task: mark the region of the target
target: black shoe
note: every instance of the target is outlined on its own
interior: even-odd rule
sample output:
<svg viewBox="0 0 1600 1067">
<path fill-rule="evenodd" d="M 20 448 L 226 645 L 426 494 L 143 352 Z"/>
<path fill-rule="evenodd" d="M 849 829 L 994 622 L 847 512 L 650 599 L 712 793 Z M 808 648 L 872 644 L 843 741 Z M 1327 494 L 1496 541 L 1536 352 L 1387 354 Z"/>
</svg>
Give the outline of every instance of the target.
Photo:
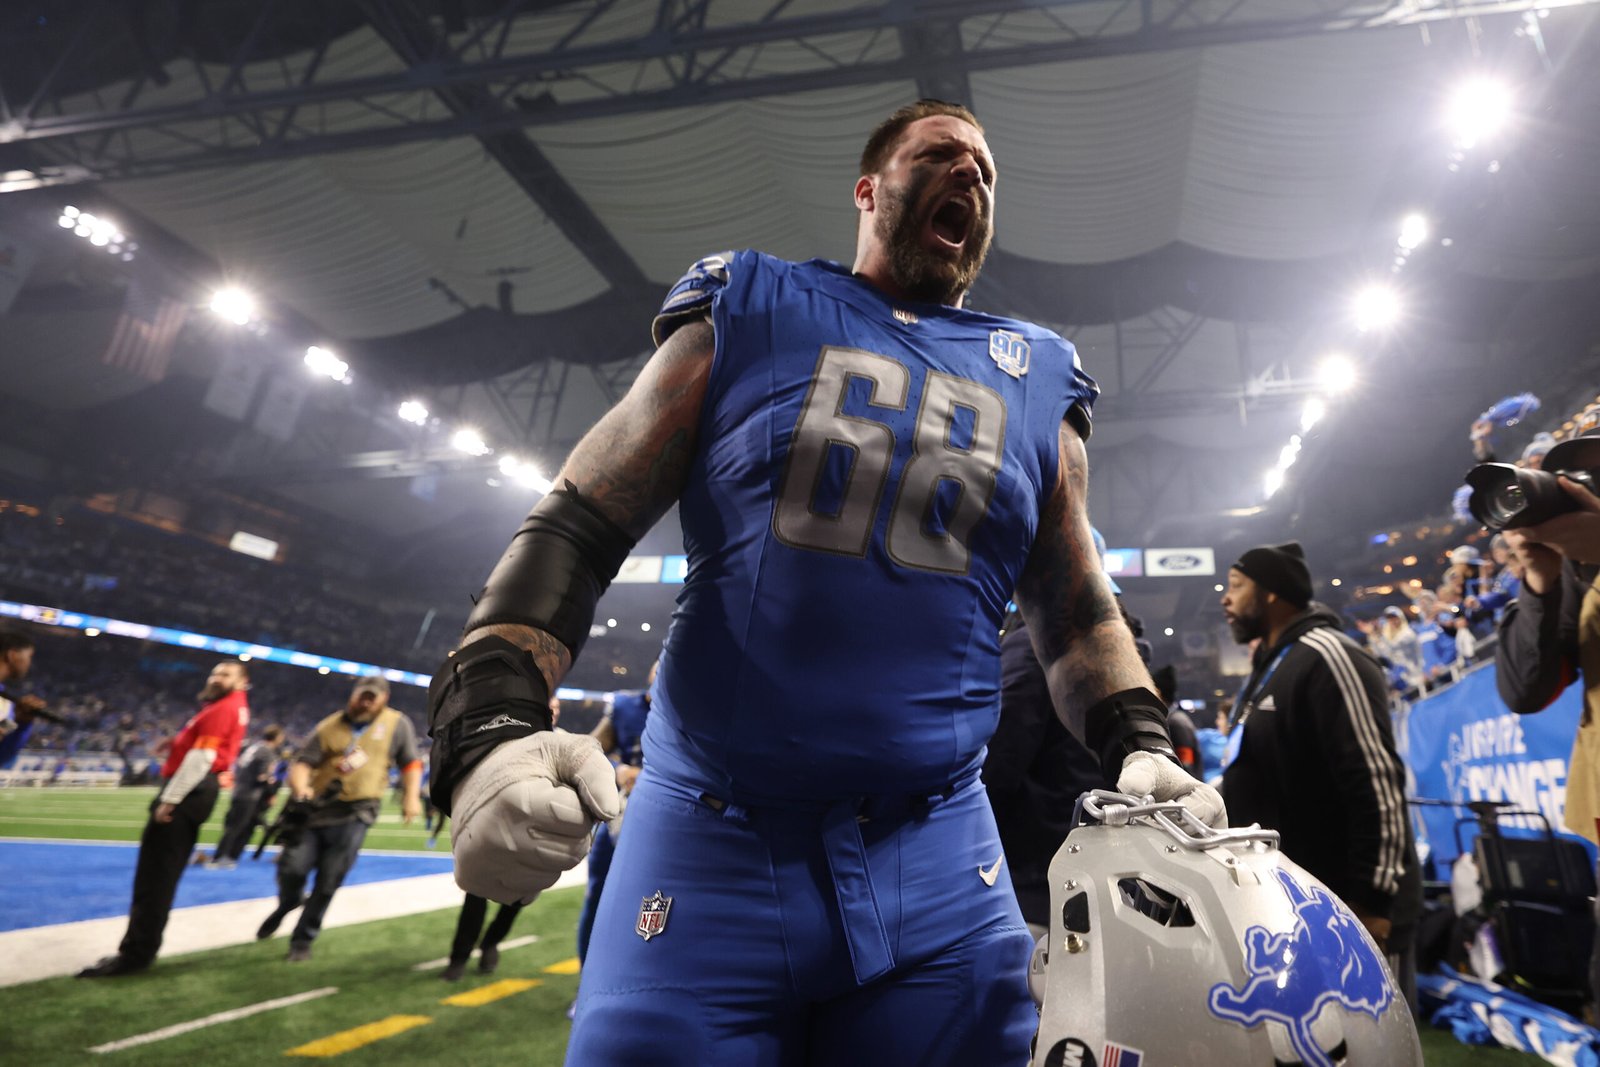
<svg viewBox="0 0 1600 1067">
<path fill-rule="evenodd" d="M 263 921 L 256 933 L 256 940 L 262 940 L 267 939 L 273 936 L 288 913 L 280 909 L 276 910 Z"/>
<path fill-rule="evenodd" d="M 464 975 L 467 966 L 466 961 L 451 961 L 440 975 L 440 978 L 445 981 L 452 982 L 459 981 Z"/>
<path fill-rule="evenodd" d="M 478 971 L 485 974 L 492 974 L 497 969 L 500 955 L 497 946 L 488 946 L 481 949 Z"/>
<path fill-rule="evenodd" d="M 149 969 L 151 963 L 132 960 L 118 954 L 105 957 L 93 965 L 85 968 L 77 973 L 77 978 L 94 978 L 115 977 L 143 972 Z"/>
<path fill-rule="evenodd" d="M 311 960 L 312 956 L 311 946 L 307 944 L 291 944 L 286 956 L 286 962 L 292 963 L 307 962 Z"/>
</svg>

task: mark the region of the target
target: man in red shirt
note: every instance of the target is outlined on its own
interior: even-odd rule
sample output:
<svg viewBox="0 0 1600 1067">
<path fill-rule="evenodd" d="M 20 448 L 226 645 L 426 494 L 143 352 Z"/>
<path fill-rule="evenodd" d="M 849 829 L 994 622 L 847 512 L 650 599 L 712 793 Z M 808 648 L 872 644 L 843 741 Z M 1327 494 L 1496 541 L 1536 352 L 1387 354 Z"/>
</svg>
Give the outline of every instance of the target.
<svg viewBox="0 0 1600 1067">
<path fill-rule="evenodd" d="M 147 970 L 157 955 L 178 884 L 201 828 L 211 813 L 219 792 L 218 776 L 232 767 L 248 727 L 249 711 L 246 701 L 248 677 L 244 663 L 232 659 L 216 664 L 198 698 L 204 706 L 177 735 L 163 769 L 164 786 L 151 805 L 151 816 L 143 831 L 134 879 L 128 929 L 116 953 L 79 972 L 79 978 L 113 977 Z"/>
</svg>

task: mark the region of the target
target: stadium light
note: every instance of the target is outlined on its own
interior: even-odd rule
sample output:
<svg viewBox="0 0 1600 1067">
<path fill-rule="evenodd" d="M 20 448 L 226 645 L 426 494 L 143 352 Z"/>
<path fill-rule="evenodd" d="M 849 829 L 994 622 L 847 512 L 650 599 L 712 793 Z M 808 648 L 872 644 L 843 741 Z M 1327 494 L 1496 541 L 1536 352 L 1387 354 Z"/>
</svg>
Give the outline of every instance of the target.
<svg viewBox="0 0 1600 1067">
<path fill-rule="evenodd" d="M 1395 324 L 1400 315 L 1400 299 L 1393 290 L 1381 285 L 1371 285 L 1359 291 L 1352 302 L 1352 310 L 1358 330 L 1364 331 L 1385 329 Z"/>
<path fill-rule="evenodd" d="M 641 631 L 645 632 L 649 632 L 652 628 L 650 623 L 646 622 L 641 624 Z"/>
<path fill-rule="evenodd" d="M 1446 121 L 1454 136 L 1456 147 L 1469 150 L 1484 139 L 1492 136 L 1505 126 L 1510 117 L 1512 105 L 1512 93 L 1505 84 L 1494 79 L 1481 77 L 1471 79 L 1461 84 L 1451 97 L 1446 114 Z"/>
<path fill-rule="evenodd" d="M 350 380 L 348 373 L 349 365 L 334 353 L 315 345 L 307 347 L 304 359 L 305 364 L 316 374 L 330 378 L 334 381 L 348 384 Z"/>
<path fill-rule="evenodd" d="M 1164 636 L 1170 637 L 1174 635 L 1174 628 L 1170 627 L 1166 627 L 1164 630 Z"/>
<path fill-rule="evenodd" d="M 608 628 L 614 628 L 619 624 L 615 618 L 608 618 L 606 624 Z"/>
<path fill-rule="evenodd" d="M 214 292 L 209 305 L 210 309 L 224 319 L 238 325 L 245 325 L 255 318 L 257 309 L 254 298 L 248 293 L 239 288 L 229 287 Z"/>
<path fill-rule="evenodd" d="M 407 400 L 400 404 L 398 410 L 398 416 L 403 420 L 418 426 L 425 425 L 429 417 L 429 411 L 424 404 L 416 400 Z"/>
<path fill-rule="evenodd" d="M 1307 433 L 1326 415 L 1326 403 L 1322 398 L 1313 396 L 1307 400 L 1302 412 L 1301 421 L 1301 433 Z"/>
<path fill-rule="evenodd" d="M 1409 251 L 1418 247 L 1427 239 L 1429 231 L 1428 222 L 1423 215 L 1416 213 L 1407 214 L 1402 220 L 1397 242 L 1401 248 Z"/>
<path fill-rule="evenodd" d="M 1266 472 L 1263 483 L 1265 494 L 1269 499 L 1282 487 L 1285 477 L 1285 470 L 1276 467 Z"/>
<path fill-rule="evenodd" d="M 459 430 L 452 436 L 451 443 L 455 449 L 471 456 L 479 457 L 487 454 L 492 450 L 478 432 L 469 428 L 464 428 Z"/>
<path fill-rule="evenodd" d="M 1337 395 L 1346 392 L 1356 384 L 1357 376 L 1355 364 L 1349 357 L 1341 353 L 1334 353 L 1325 357 L 1318 369 L 1318 380 L 1323 389 L 1332 394 Z"/>
<path fill-rule="evenodd" d="M 519 485 L 536 490 L 542 494 L 548 493 L 553 484 L 544 477 L 535 465 L 514 455 L 507 455 L 500 458 L 499 467 L 501 473 Z"/>
<path fill-rule="evenodd" d="M 1294 434 L 1281 450 L 1278 462 L 1278 468 L 1285 471 L 1294 464 L 1301 449 L 1301 437 Z"/>
<path fill-rule="evenodd" d="M 58 226 L 72 231 L 75 235 L 87 239 L 92 246 L 100 248 L 127 261 L 133 258 L 132 253 L 137 247 L 111 220 L 83 212 L 74 205 L 66 205 L 57 220 Z"/>
</svg>

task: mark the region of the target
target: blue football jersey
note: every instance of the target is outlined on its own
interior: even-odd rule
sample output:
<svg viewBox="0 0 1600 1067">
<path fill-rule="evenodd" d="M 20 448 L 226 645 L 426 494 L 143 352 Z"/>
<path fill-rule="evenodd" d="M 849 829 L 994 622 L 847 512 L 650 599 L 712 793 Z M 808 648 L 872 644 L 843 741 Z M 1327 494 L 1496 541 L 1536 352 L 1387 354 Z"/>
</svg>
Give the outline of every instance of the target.
<svg viewBox="0 0 1600 1067">
<path fill-rule="evenodd" d="M 650 705 L 644 691 L 618 691 L 613 696 L 610 714 L 616 740 L 616 748 L 621 762 L 635 767 L 643 765 L 642 741 Z"/>
<path fill-rule="evenodd" d="M 830 261 L 791 263 L 746 250 L 701 260 L 671 292 L 654 329 L 658 342 L 683 319 L 710 314 L 717 339 L 695 455 L 679 508 L 689 565 L 660 664 L 644 746 L 652 769 L 742 804 L 938 791 L 974 767 L 998 720 L 999 628 L 1057 478 L 1060 425 L 1069 412 L 1085 433 L 1096 388 L 1063 338 L 1035 325 L 962 309 L 895 300 Z"/>
</svg>

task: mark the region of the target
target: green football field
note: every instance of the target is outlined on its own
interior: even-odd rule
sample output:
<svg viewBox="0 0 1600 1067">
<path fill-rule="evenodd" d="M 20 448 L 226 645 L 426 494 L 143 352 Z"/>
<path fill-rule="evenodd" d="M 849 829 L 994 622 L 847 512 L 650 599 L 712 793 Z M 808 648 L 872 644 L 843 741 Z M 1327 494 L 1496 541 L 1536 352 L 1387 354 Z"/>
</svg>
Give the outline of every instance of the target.
<svg viewBox="0 0 1600 1067">
<path fill-rule="evenodd" d="M 138 841 L 156 788 L 20 788 L 0 788 L 0 836 L 115 841 Z M 383 816 L 367 835 L 365 848 L 391 850 L 422 850 L 429 838 L 420 818 L 410 826 L 402 825 L 397 801 L 392 795 L 386 798 Z M 219 799 L 199 839 L 200 845 L 209 849 L 220 837 L 229 797 L 226 791 Z M 438 838 L 437 849 L 448 851 L 448 829 Z M 279 791 L 279 807 L 286 791 Z M 259 829 L 251 845 L 260 839 Z"/>
<path fill-rule="evenodd" d="M 314 959 L 307 964 L 285 964 L 281 939 L 162 959 L 150 973 L 93 983 L 64 977 L 0 989 L 6 1009 L 0 1028 L 0 1063 L 44 1067 L 61 1064 L 158 1065 L 185 1064 L 238 1065 L 332 1058 L 345 1065 L 388 1064 L 543 1067 L 561 1064 L 569 1028 L 564 1012 L 578 988 L 573 946 L 581 889 L 548 892 L 520 915 L 507 943 L 532 936 L 538 940 L 505 950 L 498 971 L 490 977 L 473 970 L 458 984 L 439 981 L 439 968 L 415 969 L 446 954 L 456 922 L 454 909 L 325 930 Z M 0 789 L 0 836 L 136 841 L 153 790 Z M 1422 1042 L 1428 1065 L 1532 1067 L 1544 1061 L 1528 1054 L 1460 1046 L 1445 1032 L 1423 1029 Z M 371 848 L 423 849 L 426 832 L 400 826 L 397 811 L 388 810 L 368 839 Z M 215 842 L 226 803 L 221 801 L 201 843 Z M 201 1020 L 207 1024 L 151 1040 L 149 1036 Z M 144 1042 L 100 1052 L 91 1049 L 139 1038 Z"/>
</svg>

